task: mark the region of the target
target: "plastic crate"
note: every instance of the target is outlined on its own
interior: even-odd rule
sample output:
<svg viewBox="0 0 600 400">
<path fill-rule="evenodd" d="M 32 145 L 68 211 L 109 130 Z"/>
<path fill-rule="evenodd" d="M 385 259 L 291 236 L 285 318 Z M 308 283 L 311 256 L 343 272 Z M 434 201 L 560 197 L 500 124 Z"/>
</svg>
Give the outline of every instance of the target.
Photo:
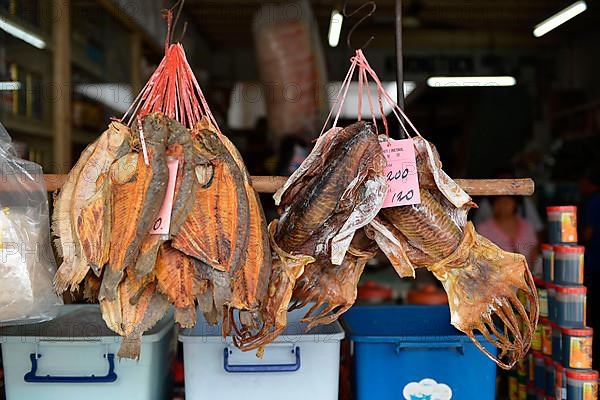
<svg viewBox="0 0 600 400">
<path fill-rule="evenodd" d="M 140 360 L 118 360 L 117 353 L 122 339 L 108 328 L 102 318 L 98 305 L 64 305 L 55 320 L 39 324 L 0 328 L 7 400 L 43 399 L 48 400 L 60 400 L 81 398 L 87 400 L 161 400 L 168 399 L 170 388 L 170 367 L 174 352 L 174 326 L 171 315 L 166 317 L 143 336 Z"/>
<path fill-rule="evenodd" d="M 496 365 L 475 346 L 468 337 L 451 326 L 448 306 L 355 306 L 344 315 L 347 331 L 353 344 L 354 356 L 355 390 L 357 400 L 375 399 L 380 400 L 437 400 L 464 399 L 495 400 Z M 477 337 L 492 354 L 496 354 L 496 348 L 482 337 Z"/>
<path fill-rule="evenodd" d="M 217 399 L 271 400 L 338 400 L 338 390 L 340 355 L 340 342 L 345 334 L 338 321 L 326 326 L 320 326 L 305 334 L 306 325 L 299 322 L 306 310 L 297 310 L 288 314 L 288 324 L 286 330 L 272 343 L 265 347 L 264 356 L 260 359 L 256 357 L 256 351 L 243 352 L 233 346 L 231 337 L 221 338 L 221 326 L 209 326 L 201 316 L 194 329 L 182 331 L 178 339 L 183 342 L 184 354 L 185 390 L 186 400 Z"/>
</svg>

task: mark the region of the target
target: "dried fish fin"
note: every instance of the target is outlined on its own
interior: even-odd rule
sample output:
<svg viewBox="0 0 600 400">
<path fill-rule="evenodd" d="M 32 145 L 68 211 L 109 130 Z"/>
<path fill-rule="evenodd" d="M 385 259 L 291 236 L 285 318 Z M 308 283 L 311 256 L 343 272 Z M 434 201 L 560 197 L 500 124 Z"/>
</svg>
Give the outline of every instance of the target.
<svg viewBox="0 0 600 400">
<path fill-rule="evenodd" d="M 499 317 L 507 334 L 497 335 L 498 346 L 504 358 L 493 357 L 487 352 L 483 351 L 502 368 L 509 369 L 527 353 L 538 318 L 538 306 L 536 290 L 524 256 L 503 251 L 487 239 L 475 232 L 472 223 L 468 223 L 465 229 L 465 236 L 456 252 L 448 258 L 429 268 L 442 283 L 448 295 L 451 312 L 451 324 L 474 339 L 473 330 L 478 330 L 485 334 L 486 329 L 484 324 L 491 322 L 494 314 Z M 525 310 L 518 297 L 520 290 L 528 300 L 529 311 Z M 494 329 L 494 333 L 499 333 L 502 329 Z"/>
</svg>

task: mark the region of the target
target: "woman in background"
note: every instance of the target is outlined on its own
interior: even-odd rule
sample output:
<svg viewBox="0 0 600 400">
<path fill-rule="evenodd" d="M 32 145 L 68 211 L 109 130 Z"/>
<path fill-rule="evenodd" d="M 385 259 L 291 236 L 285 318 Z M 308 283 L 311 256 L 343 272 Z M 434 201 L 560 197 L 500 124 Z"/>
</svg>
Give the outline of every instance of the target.
<svg viewBox="0 0 600 400">
<path fill-rule="evenodd" d="M 498 196 L 491 199 L 492 212 L 492 216 L 483 222 L 477 225 L 477 231 L 506 251 L 523 254 L 526 257 L 531 269 L 535 265 L 539 252 L 539 243 L 537 235 L 534 229 L 530 223 L 519 215 L 518 210 L 519 204 L 516 197 L 508 196 Z"/>
</svg>

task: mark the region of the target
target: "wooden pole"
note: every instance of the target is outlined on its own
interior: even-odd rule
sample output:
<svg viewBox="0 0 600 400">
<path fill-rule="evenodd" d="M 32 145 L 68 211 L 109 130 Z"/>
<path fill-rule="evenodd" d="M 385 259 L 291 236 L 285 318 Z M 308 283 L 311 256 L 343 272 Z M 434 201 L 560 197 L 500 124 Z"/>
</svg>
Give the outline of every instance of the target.
<svg viewBox="0 0 600 400">
<path fill-rule="evenodd" d="M 56 18 L 53 22 L 53 90 L 53 138 L 54 172 L 63 173 L 70 171 L 72 161 L 72 126 L 71 109 L 72 105 L 71 94 L 71 60 L 70 19 L 70 0 L 53 1 Z"/>
<path fill-rule="evenodd" d="M 469 194 L 474 196 L 495 195 L 514 195 L 529 196 L 533 194 L 535 186 L 533 180 L 527 179 L 456 179 L 455 181 Z M 260 193 L 273 193 L 283 186 L 288 177 L 280 176 L 252 176 L 253 187 Z M 57 175 L 47 174 L 44 176 L 46 185 L 48 191 L 52 192 L 60 188 L 67 181 L 67 175 Z"/>
</svg>

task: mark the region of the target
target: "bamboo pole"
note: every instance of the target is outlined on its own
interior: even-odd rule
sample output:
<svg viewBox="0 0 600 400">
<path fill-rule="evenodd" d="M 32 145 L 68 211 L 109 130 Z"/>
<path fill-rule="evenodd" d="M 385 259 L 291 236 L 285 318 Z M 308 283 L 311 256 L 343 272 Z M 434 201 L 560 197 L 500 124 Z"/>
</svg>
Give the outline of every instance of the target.
<svg viewBox="0 0 600 400">
<path fill-rule="evenodd" d="M 528 196 L 533 194 L 535 186 L 533 180 L 525 178 L 526 179 L 456 179 L 455 181 L 469 194 L 475 196 L 513 195 Z M 281 176 L 253 176 L 252 181 L 255 188 L 259 193 L 273 193 L 283 186 L 288 177 Z M 52 192 L 60 188 L 67 181 L 67 175 L 59 175 L 47 174 L 44 176 L 46 185 L 48 191 Z"/>
</svg>

